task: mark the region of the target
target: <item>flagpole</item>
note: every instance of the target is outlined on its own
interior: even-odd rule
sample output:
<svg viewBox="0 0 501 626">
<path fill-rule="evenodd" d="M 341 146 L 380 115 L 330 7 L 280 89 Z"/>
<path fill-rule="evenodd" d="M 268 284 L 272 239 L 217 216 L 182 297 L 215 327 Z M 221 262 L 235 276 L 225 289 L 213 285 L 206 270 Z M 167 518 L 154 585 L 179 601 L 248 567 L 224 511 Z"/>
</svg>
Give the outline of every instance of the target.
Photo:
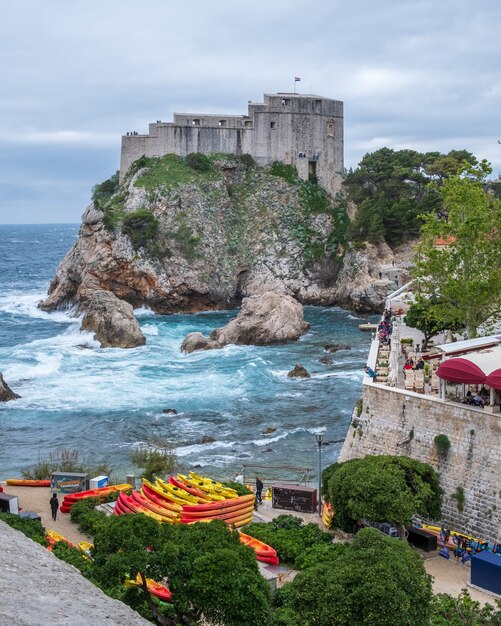
<svg viewBox="0 0 501 626">
<path fill-rule="evenodd" d="M 295 78 L 294 80 L 294 94 L 296 94 L 296 82 L 297 82 Z"/>
</svg>

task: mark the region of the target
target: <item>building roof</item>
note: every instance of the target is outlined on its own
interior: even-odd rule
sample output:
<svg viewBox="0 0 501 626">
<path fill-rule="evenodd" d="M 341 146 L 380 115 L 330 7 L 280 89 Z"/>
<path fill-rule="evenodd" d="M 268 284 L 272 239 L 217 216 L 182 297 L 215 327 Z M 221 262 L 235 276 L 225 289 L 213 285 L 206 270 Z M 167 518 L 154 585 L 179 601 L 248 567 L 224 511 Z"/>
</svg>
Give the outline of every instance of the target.
<svg viewBox="0 0 501 626">
<path fill-rule="evenodd" d="M 447 356 L 474 351 L 494 345 L 501 344 L 501 335 L 493 335 L 489 336 L 472 339 L 461 341 L 438 345 L 434 348 Z"/>
</svg>

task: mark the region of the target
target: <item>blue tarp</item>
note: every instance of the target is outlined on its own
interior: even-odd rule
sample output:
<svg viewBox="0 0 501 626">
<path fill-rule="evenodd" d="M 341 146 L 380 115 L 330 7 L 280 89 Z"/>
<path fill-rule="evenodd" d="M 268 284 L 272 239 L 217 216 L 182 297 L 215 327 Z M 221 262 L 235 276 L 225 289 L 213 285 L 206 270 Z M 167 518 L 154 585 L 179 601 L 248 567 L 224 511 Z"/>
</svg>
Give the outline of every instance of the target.
<svg viewBox="0 0 501 626">
<path fill-rule="evenodd" d="M 482 552 L 472 555 L 471 564 L 471 584 L 475 585 L 492 592 L 501 595 L 501 556 L 487 551 Z"/>
</svg>

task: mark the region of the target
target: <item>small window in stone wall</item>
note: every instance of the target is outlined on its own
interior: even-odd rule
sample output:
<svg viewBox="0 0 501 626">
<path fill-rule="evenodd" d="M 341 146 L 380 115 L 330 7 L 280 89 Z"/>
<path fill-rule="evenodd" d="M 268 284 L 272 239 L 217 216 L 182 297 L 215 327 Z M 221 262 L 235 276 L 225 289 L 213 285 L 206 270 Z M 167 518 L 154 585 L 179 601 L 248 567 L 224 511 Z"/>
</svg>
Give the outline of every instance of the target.
<svg viewBox="0 0 501 626">
<path fill-rule="evenodd" d="M 333 121 L 329 121 L 327 124 L 327 135 L 330 137 L 334 137 L 334 123 Z"/>
<path fill-rule="evenodd" d="M 317 113 L 321 113 L 322 111 L 322 101 L 320 100 L 315 100 L 314 103 L 314 112 Z"/>
<path fill-rule="evenodd" d="M 219 120 L 218 125 L 221 127 L 225 127 L 227 125 L 227 121 L 225 120 Z"/>
<path fill-rule="evenodd" d="M 192 125 L 195 126 L 200 126 L 200 119 L 193 119 L 192 121 Z"/>
<path fill-rule="evenodd" d="M 285 98 L 281 100 L 282 107 L 283 106 L 290 106 L 291 100 L 289 98 Z"/>
<path fill-rule="evenodd" d="M 252 127 L 252 122 L 250 120 L 246 120 L 244 123 L 244 125 L 247 129 L 248 128 Z"/>
<path fill-rule="evenodd" d="M 276 122 L 272 121 L 271 123 L 270 121 L 270 127 L 271 129 L 275 129 L 276 127 Z"/>
</svg>

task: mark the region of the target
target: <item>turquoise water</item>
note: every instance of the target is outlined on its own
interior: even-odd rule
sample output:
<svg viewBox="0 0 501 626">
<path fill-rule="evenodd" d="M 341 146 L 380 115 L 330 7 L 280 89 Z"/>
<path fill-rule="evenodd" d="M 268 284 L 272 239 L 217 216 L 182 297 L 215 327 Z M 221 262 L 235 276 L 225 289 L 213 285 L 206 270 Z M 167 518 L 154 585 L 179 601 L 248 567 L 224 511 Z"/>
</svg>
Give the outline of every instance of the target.
<svg viewBox="0 0 501 626">
<path fill-rule="evenodd" d="M 237 311 L 167 316 L 155 315 L 146 310 L 136 311 L 148 343 L 132 350 L 100 349 L 90 334 L 79 332 L 80 321 L 66 312 L 47 314 L 36 307 L 44 295 L 58 263 L 76 240 L 78 225 L 36 225 L 28 226 L 0 226 L 0 370 L 11 387 L 22 396 L 21 400 L 0 405 L 0 479 L 8 478 L 56 447 L 77 448 L 92 463 L 108 462 L 121 476 L 131 469 L 129 454 L 133 447 L 159 437 L 171 443 L 181 469 L 196 468 L 219 477 L 229 476 L 247 465 L 289 465 L 317 470 L 318 464 L 317 432 L 329 443 L 345 437 L 354 403 L 361 394 L 361 382 L 370 336 L 357 330 L 364 318 L 338 308 L 305 307 L 305 317 L 312 327 L 297 343 L 270 347 L 228 346 L 220 350 L 183 355 L 179 348 L 186 333 L 194 331 L 208 332 L 226 323 Z M 333 364 L 320 364 L 324 343 L 348 343 L 353 349 L 332 354 Z M 287 379 L 287 373 L 299 361 L 311 372 L 311 380 Z M 322 450 L 323 465 L 336 461 L 342 444 L 328 443 Z M 162 409 L 175 408 L 178 415 L 163 414 Z M 201 444 L 202 437 L 212 437 L 214 442 Z M 277 429 L 268 436 L 262 432 L 269 427 Z"/>
</svg>

